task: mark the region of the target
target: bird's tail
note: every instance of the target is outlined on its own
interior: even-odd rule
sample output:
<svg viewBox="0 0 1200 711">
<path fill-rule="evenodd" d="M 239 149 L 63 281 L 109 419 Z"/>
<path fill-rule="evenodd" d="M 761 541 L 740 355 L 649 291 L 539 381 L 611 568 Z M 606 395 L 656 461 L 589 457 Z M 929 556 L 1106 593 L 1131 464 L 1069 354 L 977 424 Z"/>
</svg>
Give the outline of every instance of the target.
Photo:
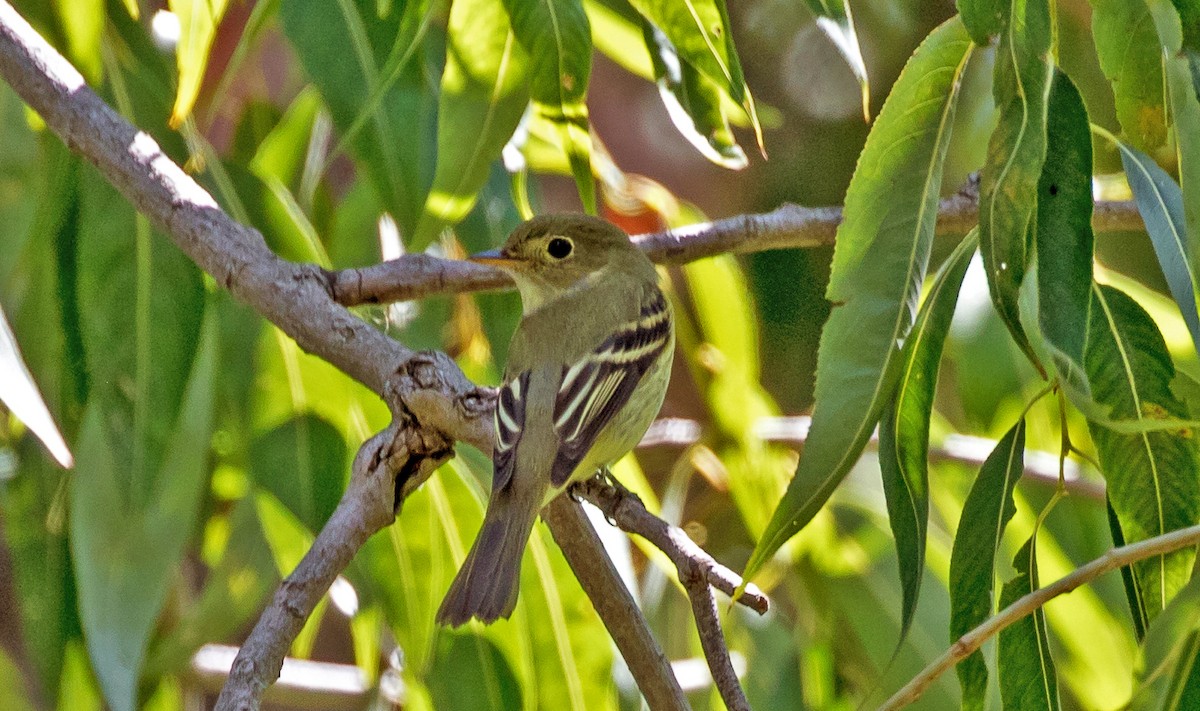
<svg viewBox="0 0 1200 711">
<path fill-rule="evenodd" d="M 482 527 L 471 549 L 438 610 L 437 619 L 438 623 L 458 627 L 473 617 L 490 624 L 501 617 L 508 618 L 514 610 L 518 594 L 519 577 L 523 554 L 537 515 L 537 507 L 522 505 L 517 497 L 502 494 L 491 496 Z"/>
</svg>

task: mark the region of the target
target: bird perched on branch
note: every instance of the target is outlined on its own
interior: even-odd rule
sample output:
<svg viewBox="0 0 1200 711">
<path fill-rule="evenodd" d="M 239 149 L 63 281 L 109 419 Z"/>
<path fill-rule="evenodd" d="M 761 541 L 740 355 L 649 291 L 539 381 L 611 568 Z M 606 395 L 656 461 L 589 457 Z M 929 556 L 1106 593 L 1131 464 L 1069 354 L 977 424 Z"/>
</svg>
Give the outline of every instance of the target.
<svg viewBox="0 0 1200 711">
<path fill-rule="evenodd" d="M 458 626 L 475 617 L 486 623 L 511 615 L 516 603 L 522 555 L 540 509 L 569 486 L 617 460 L 636 445 L 660 409 L 669 379 L 674 340 L 671 306 L 659 288 L 656 269 L 624 232 L 601 219 L 580 215 L 540 216 L 519 226 L 500 249 L 474 255 L 470 259 L 502 269 L 512 276 L 522 297 L 523 317 L 514 335 L 496 407 L 493 485 L 482 528 L 437 613 L 439 623 Z"/>
</svg>

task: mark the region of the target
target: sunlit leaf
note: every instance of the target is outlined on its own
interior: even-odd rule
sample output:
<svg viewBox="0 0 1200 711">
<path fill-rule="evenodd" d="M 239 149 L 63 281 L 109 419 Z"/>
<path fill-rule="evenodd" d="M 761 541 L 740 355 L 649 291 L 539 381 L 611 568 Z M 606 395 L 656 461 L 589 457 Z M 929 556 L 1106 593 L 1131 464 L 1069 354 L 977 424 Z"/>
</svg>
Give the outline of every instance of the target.
<svg viewBox="0 0 1200 711">
<path fill-rule="evenodd" d="M 592 29 L 592 38 L 596 49 L 631 73 L 652 82 L 656 77 L 651 62 L 651 53 L 643 41 L 643 19 L 628 3 L 615 0 L 585 0 L 584 4 Z"/>
<path fill-rule="evenodd" d="M 989 141 L 986 161 L 982 171 L 979 214 L 981 249 L 993 302 L 1017 343 L 1036 365 L 1037 361 L 1020 321 L 1018 299 L 1028 262 L 1029 232 L 1034 215 L 1036 190 L 1046 152 L 1046 115 L 1052 68 L 1050 60 L 1051 26 L 1049 0 L 1031 0 L 1024 2 L 1003 3 L 1004 27 L 996 55 L 993 90 L 1000 117 Z"/>
<path fill-rule="evenodd" d="M 11 656 L 4 648 L 0 647 L 0 687 L 5 690 L 5 703 L 9 711 L 34 711 L 34 706 L 26 691 L 28 687 L 21 670 L 13 660 Z"/>
<path fill-rule="evenodd" d="M 1090 430 L 1108 486 L 1107 491 L 1124 539 L 1131 543 L 1194 524 L 1200 519 L 1200 481 L 1194 476 L 1198 465 L 1193 429 L 1126 434 L 1117 433 L 1101 425 L 1090 423 Z M 1188 417 L 1187 407 L 1169 390 L 1176 371 L 1156 325 L 1136 302 L 1120 291 L 1107 286 L 1095 286 L 1085 363 L 1096 401 L 1111 406 L 1113 418 L 1152 419 L 1163 417 Z M 1133 567 L 1147 618 L 1152 620 L 1189 578 L 1196 551 L 1189 549 L 1143 561 Z"/>
<path fill-rule="evenodd" d="M 688 61 L 681 57 L 665 33 L 646 22 L 646 46 L 654 48 L 651 53 L 656 81 L 662 98 L 673 123 L 683 136 L 703 155 L 711 161 L 726 168 L 739 169 L 746 167 L 749 161 L 733 134 L 722 104 L 722 87 L 701 73 Z"/>
<path fill-rule="evenodd" d="M 1065 73 L 1056 72 L 1048 103 L 1047 139 L 1056 151 L 1054 159 L 1045 161 L 1038 184 L 1035 239 L 1038 268 L 1038 324 L 1051 353 L 1051 360 L 1066 386 L 1085 398 L 1090 392 L 1083 366 L 1091 294 L 1094 239 L 1091 224 L 1093 205 L 1091 180 L 1092 155 L 1088 116 L 1081 97 Z"/>
<path fill-rule="evenodd" d="M 0 308 L 0 371 L 6 374 L 0 381 L 0 401 L 40 439 L 58 463 L 67 468 L 73 467 L 73 457 L 61 435 L 21 355 L 18 345 L 2 308 Z"/>
<path fill-rule="evenodd" d="M 522 45 L 518 43 L 502 0 L 461 0 L 452 4 L 447 31 L 447 54 L 439 98 L 437 169 L 417 232 L 413 238 L 412 249 L 421 249 L 434 240 L 443 226 L 456 224 L 466 216 L 488 178 L 491 166 L 513 134 L 530 100 L 530 59 Z"/>
<path fill-rule="evenodd" d="M 586 98 L 591 69 L 592 42 L 589 22 L 581 0 L 501 0 L 508 11 L 516 39 L 522 46 L 529 58 L 530 81 L 529 90 L 537 112 L 557 127 L 585 210 L 593 215 L 596 211 L 595 187 L 591 167 L 591 143 Z"/>
<path fill-rule="evenodd" d="M 1125 139 L 1140 150 L 1151 151 L 1165 143 L 1167 136 L 1167 122 L 1163 75 L 1163 54 L 1160 49 L 1156 29 L 1144 0 L 1092 0 L 1092 29 L 1100 65 L 1113 88 L 1118 119 Z"/>
<path fill-rule="evenodd" d="M 982 466 L 964 504 L 958 530 L 954 541 L 950 565 L 950 584 L 951 608 L 950 637 L 952 643 L 988 618 L 994 612 L 994 565 L 1004 528 L 1016 511 L 1011 494 L 1024 469 L 1025 424 L 1023 417 L 1000 441 Z M 957 671 L 962 689 L 962 708 L 972 710 L 984 708 L 988 673 L 981 651 L 977 651 L 957 664 Z"/>
<path fill-rule="evenodd" d="M 761 148 L 762 142 L 761 131 L 753 99 L 746 84 L 739 58 L 734 44 L 725 0 L 631 0 L 631 4 L 656 27 L 663 31 L 683 59 L 711 81 L 722 87 L 737 104 L 741 105 L 750 118 Z"/>
<path fill-rule="evenodd" d="M 971 44 L 960 22 L 953 18 L 931 33 L 908 62 L 873 126 L 847 193 L 843 224 L 839 227 L 827 295 L 835 305 L 822 334 L 818 359 L 814 419 L 798 469 L 747 566 L 750 575 L 815 515 L 857 459 L 894 391 L 901 365 L 900 347 L 913 322 L 934 231 L 945 152 L 948 144 L 961 74 L 970 55 Z"/>
<path fill-rule="evenodd" d="M 870 87 L 868 77 L 852 16 L 849 0 L 806 0 L 807 5 L 816 17 L 817 26 L 831 41 L 845 60 L 860 86 L 864 120 L 869 120 Z"/>
<path fill-rule="evenodd" d="M 102 70 L 101 47 L 107 16 L 107 8 L 105 0 L 51 0 L 66 40 L 65 54 L 90 84 L 100 81 Z"/>
<path fill-rule="evenodd" d="M 1197 283 L 1184 216 L 1183 195 L 1175 181 L 1147 155 L 1121 142 L 1119 148 L 1123 166 L 1170 292 L 1177 304 L 1195 344 L 1200 351 L 1200 315 L 1197 311 Z"/>
<path fill-rule="evenodd" d="M 942 350 L 966 269 L 978 246 L 977 232 L 973 231 L 958 246 L 939 271 L 906 338 L 901 356 L 903 364 L 894 404 L 884 409 L 879 429 L 879 459 L 890 524 L 896 543 L 902 594 L 901 619 L 901 643 L 906 636 L 914 615 L 924 569 L 929 500 L 928 464 L 929 426 Z"/>
<path fill-rule="evenodd" d="M 168 0 L 168 7 L 179 20 L 180 34 L 175 53 L 178 71 L 178 85 L 176 98 L 171 114 L 171 125 L 176 127 L 190 115 L 200 90 L 208 63 L 210 51 L 219 25 L 227 7 L 228 0 Z"/>
<path fill-rule="evenodd" d="M 1024 617 L 999 633 L 997 669 L 1001 694 L 1005 711 L 1023 711 L 1056 710 L 1060 708 L 1057 674 L 1051 653 L 1044 609 L 1039 606 L 1032 614 Z M 1003 586 L 999 605 L 1001 609 L 1039 588 L 1038 566 L 1036 552 L 1036 537 L 1030 537 L 1020 549 L 1012 563 L 1018 574 Z"/>
</svg>

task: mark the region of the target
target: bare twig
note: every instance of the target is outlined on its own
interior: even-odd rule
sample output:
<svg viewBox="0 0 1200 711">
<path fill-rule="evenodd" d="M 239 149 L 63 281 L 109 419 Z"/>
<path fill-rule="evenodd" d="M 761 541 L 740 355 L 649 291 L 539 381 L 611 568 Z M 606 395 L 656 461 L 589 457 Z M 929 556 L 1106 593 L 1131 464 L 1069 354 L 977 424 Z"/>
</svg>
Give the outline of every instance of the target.
<svg viewBox="0 0 1200 711">
<path fill-rule="evenodd" d="M 811 208 L 794 205 L 784 205 L 768 213 L 740 216 L 663 232 L 636 236 L 633 240 L 658 264 L 679 264 L 723 253 L 750 253 L 775 249 L 829 246 L 833 244 L 837 228 L 841 221 L 841 209 L 836 207 Z M 423 254 L 414 254 L 367 267 L 330 272 L 328 276 L 335 299 L 344 305 L 397 302 L 442 294 L 510 288 L 512 281 L 500 271 L 474 263 L 443 259 Z M 939 234 L 965 234 L 977 222 L 977 195 L 974 190 L 966 189 L 941 201 L 938 215 L 937 230 Z M 1097 232 L 1133 231 L 1145 229 L 1140 215 L 1132 201 L 1101 201 L 1096 203 L 1093 220 Z"/>
<path fill-rule="evenodd" d="M 676 677 L 671 672 L 666 680 L 659 678 L 657 670 L 663 667 L 670 669 L 669 663 L 650 631 L 644 617 L 604 550 L 603 545 L 581 507 L 566 496 L 559 496 L 543 509 L 542 516 L 600 616 L 628 666 L 650 709 L 657 711 L 661 709 L 686 711 L 689 707 Z M 610 571 L 609 576 L 578 575 L 579 571 L 599 567 Z M 641 665 L 634 660 L 656 658 L 657 664 Z"/>
<path fill-rule="evenodd" d="M 679 579 L 690 599 L 703 651 L 714 681 L 727 707 L 732 711 L 749 711 L 749 705 L 734 670 L 722 629 L 712 587 L 731 595 L 742 582 L 740 576 L 718 563 L 690 539 L 682 529 L 670 525 L 647 511 L 640 499 L 610 477 L 594 477 L 572 487 L 571 493 L 594 504 L 621 529 L 644 537 L 667 554 L 677 568 Z M 737 601 L 763 615 L 768 610 L 768 599 L 751 583 Z"/>
<path fill-rule="evenodd" d="M 156 143 L 114 111 L 86 86 L 81 75 L 36 33 L 5 0 L 0 0 L 0 75 L 70 148 L 87 159 L 142 213 L 205 271 L 313 354 L 320 356 L 386 399 L 396 420 L 392 428 L 360 449 L 359 465 L 337 510 L 306 557 L 281 588 L 246 643 L 229 681 L 222 708 L 256 708 L 263 690 L 276 678 L 284 654 L 315 604 L 368 535 L 391 522 L 393 504 L 427 476 L 453 439 L 461 439 L 490 452 L 492 392 L 472 385 L 445 354 L 417 354 L 368 325 L 333 300 L 329 275 L 314 266 L 286 263 L 269 250 L 260 234 L 225 215 L 208 193 L 163 154 Z M 660 651 L 625 659 L 630 667 L 643 671 L 638 681 L 652 680 L 663 689 L 678 685 Z M 586 590 L 598 589 L 613 570 L 592 563 L 574 568 Z M 603 553 L 598 541 L 566 537 L 567 555 L 588 561 Z M 629 609 L 616 609 L 624 617 L 603 619 L 609 630 L 632 624 Z M 647 698 L 670 696 L 644 687 Z"/>
<path fill-rule="evenodd" d="M 571 493 L 592 503 L 612 522 L 624 531 L 641 536 L 665 553 L 680 572 L 681 579 L 695 569 L 701 571 L 707 584 L 730 596 L 743 582 L 741 577 L 730 569 L 716 561 L 690 538 L 681 528 L 671 525 L 648 511 L 641 500 L 622 486 L 598 477 L 594 477 L 574 485 Z M 737 602 L 761 614 L 765 614 L 769 607 L 769 600 L 755 584 L 749 583 Z"/>
<path fill-rule="evenodd" d="M 1104 574 L 1137 562 L 1200 544 L 1200 526 L 1191 526 L 1108 551 L 1104 555 L 1082 566 L 1051 584 L 1038 589 L 1018 599 L 995 615 L 961 637 L 948 649 L 882 705 L 879 711 L 895 711 L 915 701 L 937 678 L 978 649 L 989 639 L 1007 627 L 1035 611 L 1056 597 L 1070 592 Z"/>
</svg>

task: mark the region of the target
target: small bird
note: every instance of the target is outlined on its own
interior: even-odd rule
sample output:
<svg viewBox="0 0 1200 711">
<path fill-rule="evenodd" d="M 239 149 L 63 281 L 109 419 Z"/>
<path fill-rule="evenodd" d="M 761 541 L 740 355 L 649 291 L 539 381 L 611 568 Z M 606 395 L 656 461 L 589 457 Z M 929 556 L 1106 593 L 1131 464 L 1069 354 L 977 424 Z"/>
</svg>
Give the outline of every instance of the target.
<svg viewBox="0 0 1200 711">
<path fill-rule="evenodd" d="M 523 302 L 523 316 L 514 335 L 495 411 L 494 471 L 492 488 L 481 530 L 438 611 L 437 622 L 457 627 L 474 617 L 486 623 L 511 615 L 517 600 L 521 559 L 539 510 L 572 483 L 583 480 L 620 458 L 637 444 L 660 409 L 668 383 L 674 344 L 673 311 L 658 285 L 656 268 L 620 229 L 600 219 L 575 214 L 539 216 L 517 227 L 501 249 L 473 255 L 472 260 L 501 268 L 514 278 Z"/>
</svg>

